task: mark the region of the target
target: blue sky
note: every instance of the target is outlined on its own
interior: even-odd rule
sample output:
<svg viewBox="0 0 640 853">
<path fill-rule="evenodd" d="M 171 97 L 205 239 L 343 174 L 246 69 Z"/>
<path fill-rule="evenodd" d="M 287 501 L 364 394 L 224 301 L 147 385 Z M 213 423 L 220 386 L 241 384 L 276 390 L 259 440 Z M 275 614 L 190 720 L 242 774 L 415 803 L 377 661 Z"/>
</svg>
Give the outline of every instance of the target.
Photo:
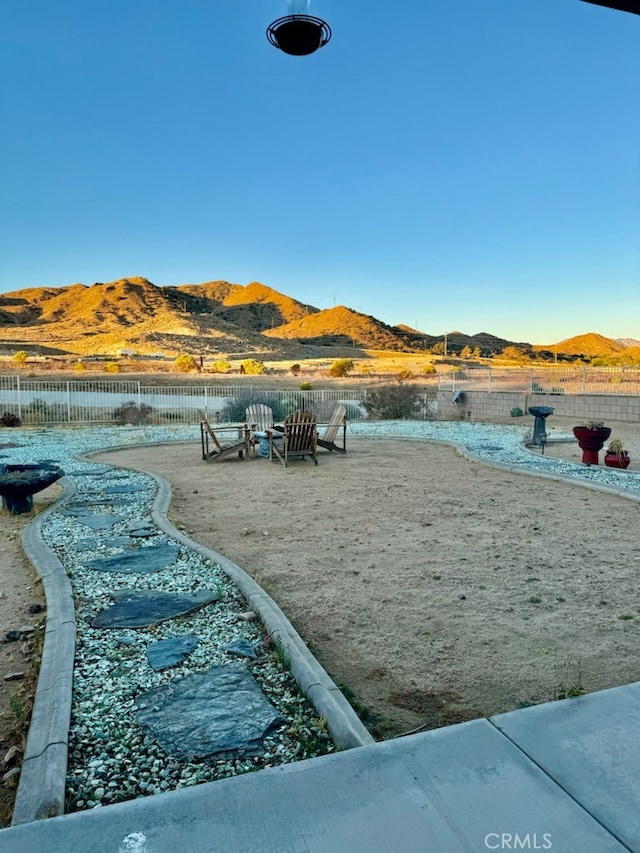
<svg viewBox="0 0 640 853">
<path fill-rule="evenodd" d="M 310 57 L 290 57 L 267 44 L 265 26 L 288 11 L 284 0 L 92 0 L 24 0 L 4 6 L 0 16 L 0 291 L 103 281 L 141 274 L 160 286 L 223 279 L 244 284 L 256 280 L 320 308 L 342 303 L 393 324 L 406 323 L 429 333 L 486 331 L 515 340 L 548 343 L 591 330 L 613 337 L 640 337 L 640 17 L 572 0 L 410 0 L 402 2 L 314 0 L 308 10 L 331 24 L 333 41 Z"/>
</svg>

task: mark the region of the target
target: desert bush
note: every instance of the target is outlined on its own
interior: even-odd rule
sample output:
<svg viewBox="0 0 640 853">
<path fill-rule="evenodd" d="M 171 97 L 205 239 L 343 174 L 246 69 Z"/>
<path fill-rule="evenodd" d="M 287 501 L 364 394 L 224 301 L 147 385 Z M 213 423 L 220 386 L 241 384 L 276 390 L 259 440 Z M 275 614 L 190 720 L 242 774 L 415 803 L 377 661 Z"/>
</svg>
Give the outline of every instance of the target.
<svg viewBox="0 0 640 853">
<path fill-rule="evenodd" d="M 277 398 L 271 398 L 267 395 L 248 394 L 233 398 L 221 411 L 221 421 L 232 423 L 244 422 L 247 408 L 251 405 L 258 404 L 262 404 L 266 405 L 272 409 L 274 413 L 274 421 L 278 422 L 283 420 L 289 412 Z"/>
<path fill-rule="evenodd" d="M 419 410 L 419 395 L 416 387 L 399 382 L 393 385 L 381 386 L 368 393 L 363 405 L 369 416 L 374 419 L 410 419 L 415 418 Z"/>
<path fill-rule="evenodd" d="M 12 428 L 13 427 L 21 427 L 21 420 L 16 414 L 11 412 L 5 411 L 0 418 L 0 424 L 4 427 Z"/>
<path fill-rule="evenodd" d="M 337 359 L 333 361 L 329 369 L 330 376 L 335 377 L 346 377 L 354 367 L 353 360 L 341 358 L 343 359 Z"/>
<path fill-rule="evenodd" d="M 294 376 L 298 376 L 301 371 L 301 366 L 299 363 L 295 363 L 291 365 L 290 369 Z"/>
<path fill-rule="evenodd" d="M 19 364 L 23 364 L 27 361 L 28 357 L 28 353 L 25 351 L 17 351 L 13 356 L 13 361 Z"/>
<path fill-rule="evenodd" d="M 193 355 L 185 353 L 181 353 L 174 361 L 174 365 L 180 372 L 184 372 L 186 373 L 197 369 L 197 362 Z"/>
<path fill-rule="evenodd" d="M 229 373 L 231 369 L 231 363 L 225 360 L 216 360 L 210 364 L 209 368 L 211 372 L 216 373 L 220 373 L 225 374 Z"/>
<path fill-rule="evenodd" d="M 105 366 L 105 372 L 115 374 L 121 372 L 121 368 L 119 364 L 115 362 L 108 362 Z"/>
<path fill-rule="evenodd" d="M 74 364 L 73 369 L 78 372 L 82 372 L 86 371 L 86 366 L 82 361 L 78 361 Z"/>
<path fill-rule="evenodd" d="M 437 373 L 436 367 L 432 364 L 428 364 L 423 367 L 422 372 L 423 375 L 432 375 Z"/>
<path fill-rule="evenodd" d="M 413 373 L 409 369 L 403 368 L 397 373 L 397 377 L 399 381 L 409 380 L 413 378 Z"/>
<path fill-rule="evenodd" d="M 241 363 L 240 372 L 249 375 L 258 375 L 266 373 L 266 368 L 263 362 L 253 359 L 246 359 Z"/>
<path fill-rule="evenodd" d="M 516 406 L 511 408 L 510 413 L 511 417 L 519 417 L 523 416 L 524 412 L 523 411 L 520 407 Z"/>
<path fill-rule="evenodd" d="M 149 423 L 151 414 L 154 408 L 146 404 L 136 404 L 133 400 L 125 403 L 113 412 L 113 419 L 120 425 L 140 425 Z"/>
<path fill-rule="evenodd" d="M 300 390 L 307 391 L 312 390 L 312 385 L 309 381 L 305 381 L 300 384 Z"/>
</svg>

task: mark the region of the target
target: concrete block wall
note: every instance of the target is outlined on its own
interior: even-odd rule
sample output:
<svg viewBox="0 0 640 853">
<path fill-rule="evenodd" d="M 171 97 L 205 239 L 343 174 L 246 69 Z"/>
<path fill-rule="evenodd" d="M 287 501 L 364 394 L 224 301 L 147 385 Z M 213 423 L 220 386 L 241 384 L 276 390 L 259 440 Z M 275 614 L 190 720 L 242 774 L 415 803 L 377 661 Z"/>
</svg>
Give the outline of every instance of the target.
<svg viewBox="0 0 640 853">
<path fill-rule="evenodd" d="M 536 394 L 516 392 L 463 391 L 458 403 L 452 402 L 453 393 L 449 391 L 438 391 L 438 420 L 464 420 L 501 423 L 516 423 L 521 419 L 512 417 L 510 413 L 512 408 L 519 407 L 529 419 L 528 406 L 549 406 L 554 408 L 554 416 L 572 418 L 577 423 L 588 420 L 595 420 L 640 423 L 640 395 L 625 396 L 619 395 L 570 395 Z"/>
</svg>

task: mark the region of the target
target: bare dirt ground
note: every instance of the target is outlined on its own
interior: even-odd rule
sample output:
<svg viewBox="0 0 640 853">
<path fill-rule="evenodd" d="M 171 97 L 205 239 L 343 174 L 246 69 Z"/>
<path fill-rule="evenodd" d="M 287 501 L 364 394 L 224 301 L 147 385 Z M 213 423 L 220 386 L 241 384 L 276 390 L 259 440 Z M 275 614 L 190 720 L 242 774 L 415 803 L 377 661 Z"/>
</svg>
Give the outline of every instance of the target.
<svg viewBox="0 0 640 853">
<path fill-rule="evenodd" d="M 273 596 L 329 673 L 346 691 L 376 736 L 382 738 L 500 712 L 584 691 L 589 692 L 640 679 L 640 620 L 638 503 L 568 484 L 500 471 L 462 458 L 452 447 L 417 441 L 351 439 L 347 455 L 322 453 L 317 468 L 309 461 L 292 462 L 288 469 L 260 458 L 205 464 L 196 444 L 101 453 L 100 460 L 160 474 L 171 483 L 174 496 L 169 515 L 174 524 L 243 567 Z M 631 435 L 640 452 L 640 429 L 627 424 L 616 434 Z M 578 447 L 563 445 L 546 449 L 549 454 L 574 454 Z"/>
</svg>

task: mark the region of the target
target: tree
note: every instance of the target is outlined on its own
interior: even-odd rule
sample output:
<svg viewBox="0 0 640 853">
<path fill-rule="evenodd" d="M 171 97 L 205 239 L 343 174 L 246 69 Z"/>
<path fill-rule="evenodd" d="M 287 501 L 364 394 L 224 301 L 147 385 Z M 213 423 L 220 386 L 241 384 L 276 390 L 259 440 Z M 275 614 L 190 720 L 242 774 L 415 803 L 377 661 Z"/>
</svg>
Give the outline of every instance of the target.
<svg viewBox="0 0 640 853">
<path fill-rule="evenodd" d="M 501 353 L 501 357 L 507 359 L 515 360 L 519 362 L 527 361 L 527 354 L 521 349 L 515 346 L 510 345 L 504 348 Z"/>
<path fill-rule="evenodd" d="M 197 369 L 197 363 L 195 358 L 190 354 L 182 353 L 175 359 L 174 363 L 177 369 L 181 372 L 188 372 Z"/>
<path fill-rule="evenodd" d="M 460 353 L 460 357 L 464 359 L 468 359 L 472 357 L 473 356 L 473 352 L 470 346 L 469 345 L 465 345 L 462 349 Z"/>
</svg>

